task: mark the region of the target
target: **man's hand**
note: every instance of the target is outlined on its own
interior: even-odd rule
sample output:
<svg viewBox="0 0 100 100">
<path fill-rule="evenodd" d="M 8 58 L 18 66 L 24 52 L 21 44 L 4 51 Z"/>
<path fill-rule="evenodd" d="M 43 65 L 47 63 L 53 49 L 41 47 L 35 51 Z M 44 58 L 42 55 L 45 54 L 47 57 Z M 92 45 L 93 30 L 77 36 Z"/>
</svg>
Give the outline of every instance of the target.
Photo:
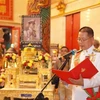
<svg viewBox="0 0 100 100">
<path fill-rule="evenodd" d="M 70 82 L 71 82 L 75 85 L 79 85 L 83 86 L 84 84 L 82 76 L 80 74 L 80 78 L 79 79 L 75 79 L 69 78 Z"/>
</svg>

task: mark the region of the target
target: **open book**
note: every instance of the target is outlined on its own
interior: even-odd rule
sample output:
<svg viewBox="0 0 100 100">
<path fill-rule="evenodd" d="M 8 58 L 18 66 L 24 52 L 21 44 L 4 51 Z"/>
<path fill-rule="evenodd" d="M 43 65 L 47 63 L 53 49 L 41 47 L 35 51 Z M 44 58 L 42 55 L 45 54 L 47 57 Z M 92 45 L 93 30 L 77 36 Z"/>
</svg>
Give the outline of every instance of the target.
<svg viewBox="0 0 100 100">
<path fill-rule="evenodd" d="M 67 71 L 53 69 L 52 68 L 52 72 L 55 74 L 64 81 L 68 83 L 69 84 L 73 84 L 67 79 L 69 78 L 78 79 L 80 77 L 80 73 L 82 77 L 85 78 L 89 78 L 89 79 L 93 77 L 98 71 L 96 68 L 88 58 L 87 58 L 79 64 L 71 70 L 67 72 Z"/>
</svg>

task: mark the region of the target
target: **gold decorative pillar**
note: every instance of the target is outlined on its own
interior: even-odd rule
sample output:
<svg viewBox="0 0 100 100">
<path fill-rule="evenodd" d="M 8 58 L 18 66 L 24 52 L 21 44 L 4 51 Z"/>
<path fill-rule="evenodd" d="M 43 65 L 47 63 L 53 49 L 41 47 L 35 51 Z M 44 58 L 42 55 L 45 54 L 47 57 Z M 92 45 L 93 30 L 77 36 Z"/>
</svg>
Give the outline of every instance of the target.
<svg viewBox="0 0 100 100">
<path fill-rule="evenodd" d="M 18 72 L 18 68 L 6 68 L 6 72 L 5 70 L 6 77 L 5 88 L 16 88 L 16 80 Z"/>
</svg>

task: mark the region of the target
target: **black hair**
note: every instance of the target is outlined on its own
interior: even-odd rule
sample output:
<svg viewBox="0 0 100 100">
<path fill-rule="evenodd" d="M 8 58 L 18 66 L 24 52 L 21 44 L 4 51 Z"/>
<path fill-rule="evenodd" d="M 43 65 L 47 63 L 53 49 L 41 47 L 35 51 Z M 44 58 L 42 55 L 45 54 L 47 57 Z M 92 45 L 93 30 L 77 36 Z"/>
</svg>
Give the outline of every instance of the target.
<svg viewBox="0 0 100 100">
<path fill-rule="evenodd" d="M 79 32 L 87 32 L 88 34 L 88 36 L 93 37 L 94 36 L 94 32 L 92 28 L 87 26 L 83 26 L 85 27 L 80 28 Z"/>
<path fill-rule="evenodd" d="M 64 46 L 62 46 L 61 49 L 65 48 L 69 51 L 68 47 Z"/>
</svg>

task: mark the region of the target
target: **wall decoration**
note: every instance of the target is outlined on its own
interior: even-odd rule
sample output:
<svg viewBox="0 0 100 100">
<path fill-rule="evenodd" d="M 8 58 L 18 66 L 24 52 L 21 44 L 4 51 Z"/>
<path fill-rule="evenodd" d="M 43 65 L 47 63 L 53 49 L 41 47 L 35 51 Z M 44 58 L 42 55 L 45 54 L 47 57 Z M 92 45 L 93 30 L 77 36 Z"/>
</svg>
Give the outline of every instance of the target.
<svg viewBox="0 0 100 100">
<path fill-rule="evenodd" d="M 13 0 L 0 0 L 0 20 L 13 20 Z"/>
<path fill-rule="evenodd" d="M 50 4 L 50 0 L 28 0 L 28 15 L 37 14 L 39 14 L 41 12 L 41 8 L 49 7 L 47 6 Z"/>
</svg>

